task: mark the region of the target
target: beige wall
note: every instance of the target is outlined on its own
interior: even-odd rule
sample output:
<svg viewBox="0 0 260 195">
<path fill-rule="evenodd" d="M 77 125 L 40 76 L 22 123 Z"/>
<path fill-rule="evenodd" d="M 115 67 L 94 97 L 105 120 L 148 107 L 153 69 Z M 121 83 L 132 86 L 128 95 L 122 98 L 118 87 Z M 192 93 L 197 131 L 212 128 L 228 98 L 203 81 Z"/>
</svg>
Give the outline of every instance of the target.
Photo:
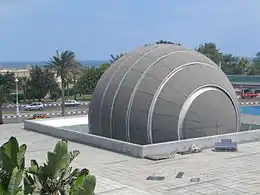
<svg viewBox="0 0 260 195">
<path fill-rule="evenodd" d="M 15 77 L 19 78 L 24 77 L 25 77 L 29 78 L 30 76 L 30 68 L 28 67 L 24 69 L 5 68 L 0 68 L 0 74 L 6 74 L 7 72 L 12 73 L 14 73 Z M 61 81 L 60 77 L 56 77 L 56 80 L 61 87 Z M 71 85 L 70 87 L 72 87 Z"/>
<path fill-rule="evenodd" d="M 6 74 L 7 72 L 14 73 L 15 77 L 21 78 L 22 77 L 30 77 L 30 69 L 10 69 L 6 68 L 4 69 L 0 69 L 0 74 Z"/>
</svg>

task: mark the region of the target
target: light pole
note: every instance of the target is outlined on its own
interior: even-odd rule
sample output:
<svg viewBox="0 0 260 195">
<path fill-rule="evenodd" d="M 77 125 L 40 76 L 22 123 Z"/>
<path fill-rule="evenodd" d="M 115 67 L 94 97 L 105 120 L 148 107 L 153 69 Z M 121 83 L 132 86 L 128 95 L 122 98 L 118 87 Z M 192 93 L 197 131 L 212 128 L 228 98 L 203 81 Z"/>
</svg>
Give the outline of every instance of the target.
<svg viewBox="0 0 260 195">
<path fill-rule="evenodd" d="M 18 89 L 18 80 L 19 82 L 18 78 L 15 79 L 16 87 L 16 115 L 19 116 L 20 115 L 19 110 L 19 102 Z"/>
</svg>

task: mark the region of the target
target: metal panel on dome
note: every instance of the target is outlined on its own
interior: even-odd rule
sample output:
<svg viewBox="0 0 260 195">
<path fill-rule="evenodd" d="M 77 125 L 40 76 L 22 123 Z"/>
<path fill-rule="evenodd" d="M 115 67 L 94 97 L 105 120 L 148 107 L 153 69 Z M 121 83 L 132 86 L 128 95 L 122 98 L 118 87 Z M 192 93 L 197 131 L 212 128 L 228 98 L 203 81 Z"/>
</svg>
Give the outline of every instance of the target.
<svg viewBox="0 0 260 195">
<path fill-rule="evenodd" d="M 229 98 L 222 92 L 215 90 L 210 90 L 203 93 L 195 99 L 189 108 L 184 120 L 183 129 L 183 135 L 182 139 L 187 139 L 199 137 L 215 135 L 220 134 L 231 133 L 237 130 L 236 118 L 236 114 L 233 106 Z M 219 104 L 212 102 L 222 102 Z M 223 107 L 219 105 L 223 105 Z"/>
</svg>

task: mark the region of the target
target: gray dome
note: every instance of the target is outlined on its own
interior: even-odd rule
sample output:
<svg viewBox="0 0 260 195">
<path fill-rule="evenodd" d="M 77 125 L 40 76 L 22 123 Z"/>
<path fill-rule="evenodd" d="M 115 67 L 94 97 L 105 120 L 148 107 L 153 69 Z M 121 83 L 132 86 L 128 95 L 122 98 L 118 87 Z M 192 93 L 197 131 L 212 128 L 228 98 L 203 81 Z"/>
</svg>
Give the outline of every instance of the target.
<svg viewBox="0 0 260 195">
<path fill-rule="evenodd" d="M 156 143 L 228 133 L 239 131 L 240 124 L 239 117 L 238 102 L 234 90 L 227 77 L 217 65 L 208 58 L 196 51 L 186 49 L 181 46 L 169 44 L 157 44 L 140 48 L 122 57 L 110 66 L 101 78 L 94 92 L 91 104 L 89 110 L 89 118 L 90 132 L 94 134 L 139 144 L 147 144 Z"/>
</svg>

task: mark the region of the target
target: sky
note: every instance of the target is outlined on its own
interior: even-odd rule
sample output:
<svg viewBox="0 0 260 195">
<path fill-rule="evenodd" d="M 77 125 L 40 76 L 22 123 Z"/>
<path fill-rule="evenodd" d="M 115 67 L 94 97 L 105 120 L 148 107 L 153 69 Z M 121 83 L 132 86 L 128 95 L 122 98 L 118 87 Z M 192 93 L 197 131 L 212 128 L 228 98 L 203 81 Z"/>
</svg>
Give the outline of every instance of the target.
<svg viewBox="0 0 260 195">
<path fill-rule="evenodd" d="M 136 48 L 145 44 L 152 43 L 162 39 L 183 44 L 186 48 L 194 48 L 205 42 L 215 42 L 222 52 L 229 53 L 240 56 L 254 56 L 260 49 L 260 0 L 217 0 L 213 1 L 205 0 L 129 0 L 76 0 L 72 1 L 68 0 L 0 0 L 0 62 L 17 61 L 45 61 L 54 54 L 56 50 L 63 51 L 68 49 L 74 51 L 79 60 L 107 60 L 111 54 L 115 54 L 132 51 Z"/>
</svg>

